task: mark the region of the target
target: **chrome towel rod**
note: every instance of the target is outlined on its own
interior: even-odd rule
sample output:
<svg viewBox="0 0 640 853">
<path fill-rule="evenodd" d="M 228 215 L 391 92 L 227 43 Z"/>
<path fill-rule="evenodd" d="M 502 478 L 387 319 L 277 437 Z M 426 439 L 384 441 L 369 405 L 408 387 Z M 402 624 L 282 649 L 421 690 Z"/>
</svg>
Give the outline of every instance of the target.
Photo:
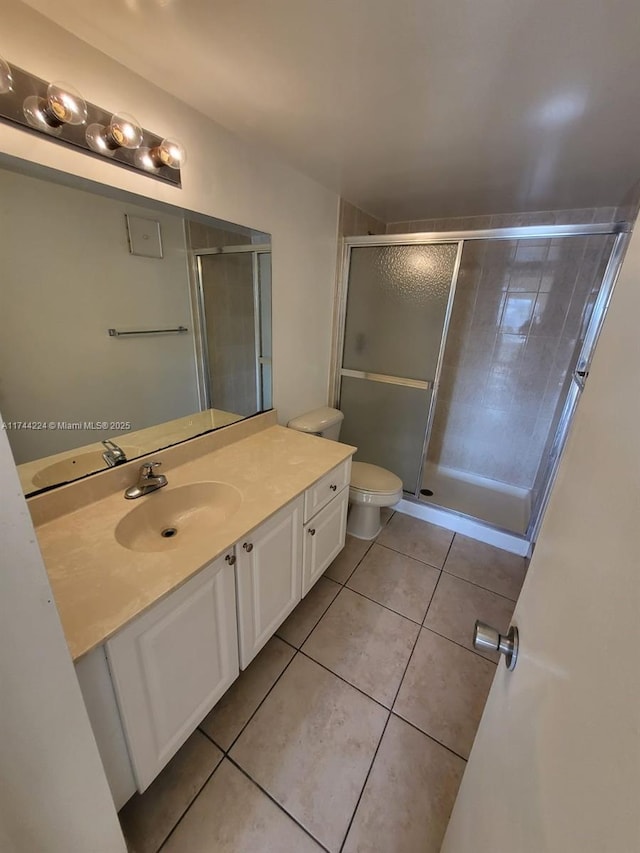
<svg viewBox="0 0 640 853">
<path fill-rule="evenodd" d="M 188 331 L 187 327 L 181 325 L 181 326 L 174 328 L 161 329 L 143 330 L 118 330 L 114 328 L 107 329 L 109 336 L 114 337 L 126 336 L 145 335 L 157 334 L 176 333 L 184 333 Z"/>
</svg>

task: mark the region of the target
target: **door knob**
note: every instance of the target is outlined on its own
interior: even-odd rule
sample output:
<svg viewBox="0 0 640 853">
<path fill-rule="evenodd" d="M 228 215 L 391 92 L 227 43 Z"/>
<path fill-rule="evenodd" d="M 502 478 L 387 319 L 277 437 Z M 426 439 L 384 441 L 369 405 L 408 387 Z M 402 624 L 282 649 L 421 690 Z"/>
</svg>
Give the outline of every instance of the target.
<svg viewBox="0 0 640 853">
<path fill-rule="evenodd" d="M 242 547 L 245 551 L 249 553 L 253 550 L 253 545 L 254 544 L 245 542 Z"/>
<path fill-rule="evenodd" d="M 514 626 L 510 627 L 507 635 L 502 635 L 494 628 L 476 619 L 474 629 L 473 642 L 474 648 L 478 650 L 499 652 L 505 655 L 505 663 L 509 671 L 516 667 L 519 643 L 518 629 Z"/>
</svg>

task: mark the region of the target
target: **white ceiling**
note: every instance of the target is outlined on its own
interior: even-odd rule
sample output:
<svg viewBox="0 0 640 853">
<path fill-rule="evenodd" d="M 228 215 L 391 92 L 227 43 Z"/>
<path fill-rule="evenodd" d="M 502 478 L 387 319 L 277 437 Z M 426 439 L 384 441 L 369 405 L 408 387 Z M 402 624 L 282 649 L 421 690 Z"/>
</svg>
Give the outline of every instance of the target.
<svg viewBox="0 0 640 853">
<path fill-rule="evenodd" d="M 385 221 L 445 216 L 618 204 L 640 175 L 640 8 L 637 0 L 109 0 L 27 0 L 30 5 L 76 35 L 235 132 L 272 147 L 282 158 Z"/>
</svg>

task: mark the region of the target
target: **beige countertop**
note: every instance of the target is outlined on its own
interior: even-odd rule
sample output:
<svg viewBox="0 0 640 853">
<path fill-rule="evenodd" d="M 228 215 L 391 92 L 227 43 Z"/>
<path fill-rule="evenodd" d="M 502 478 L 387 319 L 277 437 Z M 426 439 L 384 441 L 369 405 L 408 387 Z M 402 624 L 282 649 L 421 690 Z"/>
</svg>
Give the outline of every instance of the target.
<svg viewBox="0 0 640 853">
<path fill-rule="evenodd" d="M 170 483 L 161 492 L 194 482 L 214 481 L 232 484 L 243 497 L 239 509 L 205 537 L 193 537 L 192 541 L 165 551 L 143 552 L 128 550 L 115 539 L 115 528 L 121 518 L 144 501 L 153 501 L 155 492 L 130 502 L 125 500 L 121 490 L 36 526 L 36 531 L 71 654 L 75 660 L 102 643 L 138 615 L 176 588 L 328 472 L 355 452 L 355 448 L 277 426 L 271 426 L 252 435 L 173 467 L 167 457 L 163 470 Z"/>
</svg>

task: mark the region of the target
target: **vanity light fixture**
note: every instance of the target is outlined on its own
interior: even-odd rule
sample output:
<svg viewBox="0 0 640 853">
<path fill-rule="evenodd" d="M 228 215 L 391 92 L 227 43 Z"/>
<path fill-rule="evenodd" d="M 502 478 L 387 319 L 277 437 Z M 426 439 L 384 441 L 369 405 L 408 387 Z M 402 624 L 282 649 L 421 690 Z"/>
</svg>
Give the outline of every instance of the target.
<svg viewBox="0 0 640 853">
<path fill-rule="evenodd" d="M 13 90 L 13 79 L 11 69 L 8 63 L 0 56 L 0 95 L 8 93 Z"/>
<path fill-rule="evenodd" d="M 32 127 L 49 132 L 53 131 L 59 133 L 63 125 L 67 124 L 73 126 L 83 125 L 87 118 L 87 107 L 86 103 L 80 94 L 74 87 L 62 82 L 54 82 L 49 84 L 45 98 L 35 95 L 30 95 L 24 100 L 23 109 L 24 115 L 27 121 Z"/>
<path fill-rule="evenodd" d="M 98 123 L 91 124 L 86 131 L 86 139 L 90 149 L 110 157 L 119 148 L 134 150 L 139 148 L 143 139 L 143 131 L 137 120 L 132 115 L 122 112 L 113 115 L 110 122 L 105 126 Z"/>
<path fill-rule="evenodd" d="M 185 164 L 185 148 L 177 140 L 160 136 L 143 129 L 134 117 L 124 112 L 112 113 L 85 101 L 73 86 L 60 82 L 49 83 L 9 63 L 0 56 L 0 120 L 18 125 L 23 129 L 47 135 L 55 141 L 76 147 L 88 154 L 109 158 L 110 162 L 144 173 L 181 187 L 180 169 Z"/>
</svg>

